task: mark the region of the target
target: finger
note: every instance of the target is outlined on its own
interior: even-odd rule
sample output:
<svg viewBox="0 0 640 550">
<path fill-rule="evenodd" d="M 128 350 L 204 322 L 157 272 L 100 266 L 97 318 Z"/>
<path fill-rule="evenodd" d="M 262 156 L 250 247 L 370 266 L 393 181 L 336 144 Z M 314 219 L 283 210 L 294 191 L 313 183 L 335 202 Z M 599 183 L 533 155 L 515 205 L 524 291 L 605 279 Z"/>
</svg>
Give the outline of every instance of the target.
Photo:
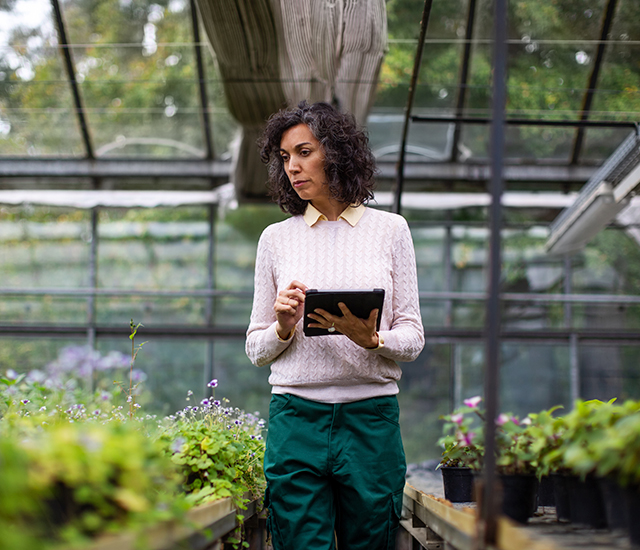
<svg viewBox="0 0 640 550">
<path fill-rule="evenodd" d="M 343 314 L 343 316 L 347 318 L 351 318 L 355 317 L 348 308 L 345 303 L 339 301 L 338 306 Z"/>
<path fill-rule="evenodd" d="M 302 295 L 304 296 L 304 295 L 308 289 L 308 288 L 305 284 L 300 282 L 296 280 L 293 280 L 286 288 L 285 290 L 294 290 L 298 292 Z"/>
<path fill-rule="evenodd" d="M 318 308 L 319 309 L 314 309 L 313 313 L 317 315 L 323 319 L 320 320 L 325 320 L 329 322 L 329 323 L 334 322 L 337 317 L 334 316 L 325 310 Z"/>
<path fill-rule="evenodd" d="M 377 309 L 373 309 L 370 314 L 368 320 L 368 324 L 375 326 L 377 322 L 377 319 L 379 314 L 379 310 Z"/>
</svg>

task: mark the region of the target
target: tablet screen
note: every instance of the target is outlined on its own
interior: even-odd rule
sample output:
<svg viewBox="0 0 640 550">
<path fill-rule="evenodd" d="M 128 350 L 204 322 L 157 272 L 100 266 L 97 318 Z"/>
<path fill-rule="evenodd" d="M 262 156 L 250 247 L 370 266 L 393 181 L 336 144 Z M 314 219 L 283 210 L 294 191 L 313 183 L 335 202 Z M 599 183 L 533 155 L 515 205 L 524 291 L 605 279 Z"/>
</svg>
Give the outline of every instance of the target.
<svg viewBox="0 0 640 550">
<path fill-rule="evenodd" d="M 323 328 L 314 328 L 307 326 L 316 322 L 309 318 L 308 314 L 319 308 L 337 316 L 343 316 L 337 303 L 343 302 L 353 314 L 362 319 L 367 319 L 373 309 L 378 309 L 377 330 L 379 330 L 385 293 L 384 289 L 354 290 L 328 290 L 308 289 L 306 293 L 304 319 L 304 335 L 309 336 L 316 336 L 342 334 L 336 331 L 332 333 Z"/>
</svg>

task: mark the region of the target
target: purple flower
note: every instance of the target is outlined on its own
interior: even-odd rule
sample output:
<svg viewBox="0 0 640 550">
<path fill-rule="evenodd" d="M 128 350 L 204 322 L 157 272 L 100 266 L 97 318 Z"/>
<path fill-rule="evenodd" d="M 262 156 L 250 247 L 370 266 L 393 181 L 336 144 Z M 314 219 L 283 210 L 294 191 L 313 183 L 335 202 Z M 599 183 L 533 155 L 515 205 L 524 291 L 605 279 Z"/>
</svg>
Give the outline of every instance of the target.
<svg viewBox="0 0 640 550">
<path fill-rule="evenodd" d="M 170 448 L 173 453 L 177 453 L 179 452 L 186 441 L 183 437 L 178 437 L 177 439 L 173 441 Z"/>
<path fill-rule="evenodd" d="M 220 407 L 221 403 L 219 400 L 214 400 L 213 403 L 214 406 L 219 407 Z"/>
<path fill-rule="evenodd" d="M 189 396 L 189 397 L 193 395 L 193 391 L 189 390 L 188 389 L 187 396 Z"/>
<path fill-rule="evenodd" d="M 464 415 L 460 413 L 459 413 L 451 416 L 451 421 L 459 425 L 461 425 L 464 419 Z"/>
<path fill-rule="evenodd" d="M 217 387 L 218 384 L 218 380 L 216 379 L 212 379 L 207 385 L 208 387 L 213 388 Z"/>
<path fill-rule="evenodd" d="M 15 370 L 11 369 L 9 369 L 6 371 L 6 375 L 7 379 L 11 380 L 15 380 L 16 379 L 18 375 Z"/>
<path fill-rule="evenodd" d="M 24 405 L 28 404 L 31 401 L 27 399 L 23 399 L 22 401 L 21 399 L 21 403 Z"/>
<path fill-rule="evenodd" d="M 208 407 L 210 404 L 209 400 L 205 398 L 201 401 L 201 405 L 204 407 Z"/>
<path fill-rule="evenodd" d="M 481 396 L 477 396 L 470 398 L 466 399 L 463 401 L 464 405 L 465 405 L 471 408 L 476 408 L 482 400 Z"/>
</svg>

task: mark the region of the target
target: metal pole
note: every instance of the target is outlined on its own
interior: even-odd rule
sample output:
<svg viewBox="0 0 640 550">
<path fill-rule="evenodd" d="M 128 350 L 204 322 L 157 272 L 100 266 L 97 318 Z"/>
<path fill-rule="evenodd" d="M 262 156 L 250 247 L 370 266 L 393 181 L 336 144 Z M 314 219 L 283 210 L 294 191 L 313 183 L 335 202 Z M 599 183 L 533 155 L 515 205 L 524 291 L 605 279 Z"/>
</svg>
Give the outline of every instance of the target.
<svg viewBox="0 0 640 550">
<path fill-rule="evenodd" d="M 89 274 L 89 288 L 94 292 L 97 286 L 97 231 L 98 207 L 91 208 L 90 225 L 90 231 Z M 87 298 L 88 340 L 88 344 L 92 349 L 95 348 L 95 326 L 96 322 L 95 315 L 96 307 L 95 300 L 96 296 L 93 292 Z"/>
<path fill-rule="evenodd" d="M 192 25 L 195 47 L 196 64 L 198 77 L 199 91 L 206 151 L 206 158 L 211 160 L 214 156 L 214 150 L 211 135 L 211 126 L 208 105 L 208 99 L 206 87 L 205 71 L 202 50 L 198 17 L 195 0 L 191 0 L 190 5 L 192 20 Z"/>
<path fill-rule="evenodd" d="M 465 45 L 463 51 L 463 56 L 460 75 L 460 85 L 456 105 L 456 117 L 462 117 L 467 93 L 468 78 L 472 47 L 472 38 L 476 8 L 476 0 L 469 0 L 466 30 L 465 35 Z M 459 155 L 459 144 L 462 127 L 461 123 L 456 123 L 452 141 L 451 162 L 457 162 Z"/>
<path fill-rule="evenodd" d="M 596 90 L 597 83 L 603 62 L 606 45 L 613 21 L 614 12 L 616 8 L 617 0 L 609 0 L 602 25 L 600 36 L 600 42 L 597 48 L 596 57 L 586 93 L 583 99 L 582 112 L 580 118 L 581 121 L 586 121 L 589 116 Z M 584 139 L 585 127 L 579 126 L 575 137 L 571 160 L 571 164 L 577 164 L 579 159 Z"/>
<path fill-rule="evenodd" d="M 66 29 L 61 8 L 58 0 L 51 0 L 59 36 L 59 47 L 63 57 L 75 105 L 76 113 L 86 151 L 86 154 L 89 159 L 94 159 L 94 152 L 86 118 L 79 86 L 76 78 L 74 64 L 68 39 L 67 40 Z"/>
<path fill-rule="evenodd" d="M 580 392 L 579 360 L 578 355 L 578 335 L 573 331 L 572 306 L 572 302 L 568 301 L 564 303 L 564 327 L 571 332 L 569 337 L 570 367 L 570 397 L 572 405 L 579 398 Z M 564 278 L 563 291 L 566 295 L 570 295 L 573 289 L 572 280 L 572 273 L 571 256 L 568 254 L 564 254 Z"/>
<path fill-rule="evenodd" d="M 494 14 L 494 59 L 491 136 L 491 164 L 492 168 L 491 187 L 492 202 L 490 209 L 489 283 L 486 322 L 486 350 L 485 397 L 486 409 L 485 430 L 484 487 L 480 504 L 480 523 L 479 544 L 481 548 L 494 547 L 497 541 L 497 518 L 500 502 L 499 494 L 496 490 L 497 484 L 495 453 L 495 419 L 498 413 L 499 386 L 500 334 L 501 321 L 500 302 L 501 249 L 501 199 L 503 188 L 503 167 L 505 120 L 507 52 L 506 44 L 507 32 L 507 11 L 506 0 L 496 0 Z"/>
<path fill-rule="evenodd" d="M 215 287 L 215 237 L 216 205 L 209 205 L 208 212 L 209 233 L 208 238 L 208 253 L 207 264 L 208 268 L 207 281 L 207 289 L 212 292 Z M 214 338 L 207 338 L 204 376 L 206 384 L 215 377 L 214 342 Z M 206 311 L 206 323 L 208 327 L 212 327 L 215 323 L 215 297 L 211 294 L 207 300 Z"/>
<path fill-rule="evenodd" d="M 420 35 L 412 75 L 408 92 L 407 103 L 405 109 L 405 117 L 403 125 L 401 144 L 397 169 L 397 176 L 394 200 L 392 206 L 392 212 L 400 214 L 401 210 L 401 201 L 404 179 L 404 172 L 405 156 L 409 124 L 409 120 L 412 108 L 421 62 L 425 37 L 432 5 L 432 0 L 425 0 L 421 24 Z"/>
</svg>

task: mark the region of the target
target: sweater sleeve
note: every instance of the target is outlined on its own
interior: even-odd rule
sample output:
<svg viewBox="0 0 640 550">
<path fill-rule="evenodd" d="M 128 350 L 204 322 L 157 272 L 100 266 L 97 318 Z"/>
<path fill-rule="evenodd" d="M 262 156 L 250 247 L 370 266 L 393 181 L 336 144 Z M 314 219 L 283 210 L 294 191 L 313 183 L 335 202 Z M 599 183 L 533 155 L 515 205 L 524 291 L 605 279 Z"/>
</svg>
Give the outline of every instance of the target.
<svg viewBox="0 0 640 550">
<path fill-rule="evenodd" d="M 407 362 L 415 360 L 423 349 L 425 343 L 424 332 L 420 311 L 415 253 L 410 230 L 406 222 L 403 218 L 396 230 L 392 244 L 392 264 L 393 292 L 391 305 L 393 314 L 390 329 L 379 331 L 384 341 L 384 347 L 372 351 L 395 361 Z"/>
<path fill-rule="evenodd" d="M 279 339 L 276 332 L 276 318 L 273 308 L 278 292 L 275 274 L 275 260 L 269 237 L 269 231 L 264 231 L 259 241 L 256 258 L 253 305 L 250 322 L 247 332 L 245 351 L 251 362 L 255 365 L 261 367 L 270 363 L 282 353 L 291 344 L 293 337 L 285 341 Z"/>
</svg>

